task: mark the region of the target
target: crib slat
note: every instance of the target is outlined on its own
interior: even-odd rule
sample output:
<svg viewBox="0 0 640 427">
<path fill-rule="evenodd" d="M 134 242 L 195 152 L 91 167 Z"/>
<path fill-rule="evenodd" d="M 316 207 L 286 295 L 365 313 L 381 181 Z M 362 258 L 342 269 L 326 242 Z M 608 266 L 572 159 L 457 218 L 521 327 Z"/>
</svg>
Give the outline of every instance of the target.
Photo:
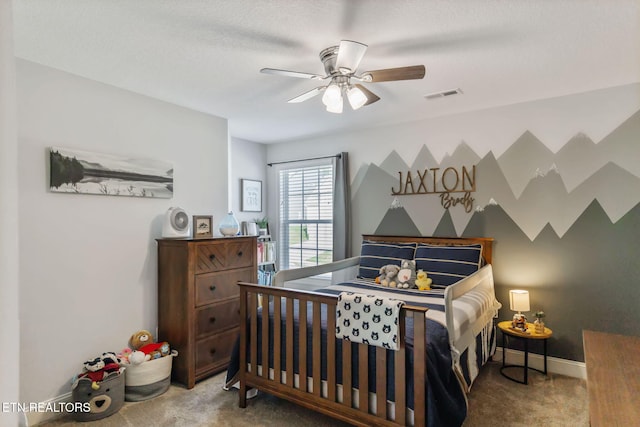
<svg viewBox="0 0 640 427">
<path fill-rule="evenodd" d="M 342 340 L 342 353 L 343 359 L 342 368 L 343 400 L 344 404 L 348 407 L 352 407 L 352 395 L 351 391 L 352 387 L 351 357 L 352 349 L 351 342 L 346 340 Z"/>
<path fill-rule="evenodd" d="M 359 372 L 358 375 L 359 405 L 359 410 L 366 413 L 369 412 L 368 389 L 368 345 L 364 344 L 358 344 L 358 350 L 359 354 L 358 367 Z"/>
<path fill-rule="evenodd" d="M 269 378 L 269 295 L 260 295 L 260 301 L 262 304 L 262 331 L 261 342 L 262 346 L 261 351 L 262 349 L 262 378 Z"/>
<path fill-rule="evenodd" d="M 376 347 L 376 368 L 375 372 L 379 375 L 376 375 L 376 415 L 380 418 L 387 419 L 386 403 L 387 397 L 386 398 L 387 375 L 388 375 L 386 366 L 387 356 L 387 350 L 381 347 Z"/>
<path fill-rule="evenodd" d="M 299 388 L 305 392 L 308 392 L 307 381 L 307 300 L 302 298 L 298 299 L 299 305 L 299 357 L 298 361 L 299 369 Z"/>
<path fill-rule="evenodd" d="M 251 367 L 250 371 L 253 375 L 257 375 L 257 356 L 258 352 L 257 339 L 257 295 L 254 293 L 249 293 L 249 304 L 251 324 L 250 331 L 250 359 Z"/>
<path fill-rule="evenodd" d="M 327 383 L 328 389 L 327 398 L 332 402 L 336 402 L 336 340 L 335 336 L 336 322 L 336 312 L 335 314 L 336 306 L 333 304 L 327 304 Z"/>
<path fill-rule="evenodd" d="M 247 359 L 246 361 L 247 349 L 246 335 L 247 327 L 247 311 L 248 295 L 246 289 L 241 287 L 240 294 L 240 329 L 241 333 L 239 362 L 241 367 L 239 377 L 240 381 L 239 392 L 239 408 L 246 408 L 246 371 Z M 245 369 L 241 368 L 245 367 Z"/>
<path fill-rule="evenodd" d="M 287 298 L 286 301 L 286 383 L 290 388 L 294 387 L 294 327 L 293 302 L 293 298 Z"/>
<path fill-rule="evenodd" d="M 281 316 L 281 296 L 274 296 L 274 348 L 274 356 L 273 361 L 274 377 L 275 381 L 279 384 L 281 383 L 281 344 L 282 334 L 281 327 L 282 329 Z"/>
<path fill-rule="evenodd" d="M 426 386 L 425 381 L 427 381 L 426 376 L 426 331 L 425 316 L 424 312 L 413 312 L 414 326 L 414 423 L 416 426 L 421 425 L 426 425 Z"/>
<path fill-rule="evenodd" d="M 321 303 L 314 300 L 313 305 L 312 341 L 313 379 L 313 394 L 317 396 L 321 396 L 321 350 Z"/>
<path fill-rule="evenodd" d="M 395 385 L 395 421 L 397 424 L 404 425 L 406 424 L 406 401 L 405 378 L 406 378 L 405 355 L 406 351 L 404 343 L 404 326 L 405 320 L 402 310 L 398 320 L 399 321 L 400 337 L 403 337 L 400 342 L 400 348 L 395 353 L 395 367 L 394 371 Z"/>
</svg>

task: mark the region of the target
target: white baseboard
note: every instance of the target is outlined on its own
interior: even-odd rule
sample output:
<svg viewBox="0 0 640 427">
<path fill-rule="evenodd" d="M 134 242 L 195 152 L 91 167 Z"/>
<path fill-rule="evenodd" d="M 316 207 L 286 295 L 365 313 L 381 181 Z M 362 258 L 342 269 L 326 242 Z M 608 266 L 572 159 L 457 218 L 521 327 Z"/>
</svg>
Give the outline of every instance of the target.
<svg viewBox="0 0 640 427">
<path fill-rule="evenodd" d="M 586 366 L 584 362 L 580 362 L 553 357 L 547 357 L 547 368 L 548 372 L 576 378 L 587 379 L 586 370 Z M 524 352 L 507 348 L 506 359 L 506 364 L 524 364 Z M 540 370 L 544 370 L 544 360 L 543 355 L 529 353 L 529 366 Z M 493 360 L 498 361 L 502 361 L 502 354 L 503 348 L 497 347 Z"/>
<path fill-rule="evenodd" d="M 24 412 L 23 417 L 20 421 L 20 427 L 25 427 L 34 426 L 47 421 L 51 421 L 66 414 L 65 412 L 42 411 L 43 412 Z M 41 406 L 51 408 L 59 408 L 65 404 L 73 401 L 71 392 L 70 392 L 42 402 Z"/>
</svg>

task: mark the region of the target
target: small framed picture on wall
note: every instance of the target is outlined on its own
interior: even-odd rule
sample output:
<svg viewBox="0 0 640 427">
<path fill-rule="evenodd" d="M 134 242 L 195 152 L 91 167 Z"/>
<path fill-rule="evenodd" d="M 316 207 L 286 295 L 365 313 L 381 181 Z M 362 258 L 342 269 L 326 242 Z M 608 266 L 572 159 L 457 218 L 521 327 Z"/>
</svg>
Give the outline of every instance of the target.
<svg viewBox="0 0 640 427">
<path fill-rule="evenodd" d="M 245 212 L 262 212 L 262 181 L 246 179 L 241 179 L 241 188 L 242 192 L 241 199 L 241 210 Z"/>
<path fill-rule="evenodd" d="M 193 225 L 193 238 L 205 238 L 213 236 L 212 229 L 212 216 L 194 215 L 192 223 Z"/>
</svg>

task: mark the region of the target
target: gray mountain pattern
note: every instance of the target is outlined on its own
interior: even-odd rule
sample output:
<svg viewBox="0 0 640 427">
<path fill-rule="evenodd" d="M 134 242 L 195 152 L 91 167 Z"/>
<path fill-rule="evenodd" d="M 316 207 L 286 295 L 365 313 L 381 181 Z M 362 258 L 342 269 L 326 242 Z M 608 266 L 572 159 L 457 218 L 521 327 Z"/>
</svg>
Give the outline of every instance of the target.
<svg viewBox="0 0 640 427">
<path fill-rule="evenodd" d="M 594 200 L 598 201 L 613 224 L 640 202 L 640 111 L 638 111 L 596 144 L 585 134 L 576 134 L 558 152 L 553 153 L 531 132 L 524 132 L 498 159 L 491 151 L 481 159 L 464 141 L 438 164 L 425 144 L 421 147 L 412 165 L 407 165 L 394 149 L 379 166 L 373 164 L 363 165 L 357 174 L 359 183 L 353 195 L 355 217 L 363 219 L 356 231 L 361 234 L 381 230 L 390 231 L 396 229 L 406 231 L 417 229 L 423 235 L 433 235 L 445 214 L 449 215 L 458 236 L 463 233 L 472 215 L 459 206 L 444 210 L 437 194 L 392 196 L 391 191 L 399 185 L 398 171 L 405 173 L 410 170 L 415 175 L 418 170 L 453 167 L 457 169 L 476 165 L 476 192 L 472 193 L 475 210 L 481 212 L 487 205 L 498 204 L 532 242 L 548 224 L 560 238 Z M 389 214 L 395 197 L 411 222 L 402 215 Z M 429 171 L 428 176 L 431 183 L 432 176 Z"/>
</svg>

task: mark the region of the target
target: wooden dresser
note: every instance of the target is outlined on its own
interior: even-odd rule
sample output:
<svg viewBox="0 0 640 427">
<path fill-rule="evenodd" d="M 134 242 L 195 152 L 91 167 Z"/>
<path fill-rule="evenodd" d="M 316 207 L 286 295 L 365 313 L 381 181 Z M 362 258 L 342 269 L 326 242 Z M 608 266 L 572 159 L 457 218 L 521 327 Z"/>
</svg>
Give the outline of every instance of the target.
<svg viewBox="0 0 640 427">
<path fill-rule="evenodd" d="M 158 239 L 158 341 L 167 341 L 179 353 L 173 362 L 172 379 L 192 389 L 197 381 L 223 370 L 227 367 L 232 349 L 238 333 L 239 319 L 239 292 L 236 283 L 240 281 L 257 283 L 256 237 L 183 239 Z"/>
</svg>

